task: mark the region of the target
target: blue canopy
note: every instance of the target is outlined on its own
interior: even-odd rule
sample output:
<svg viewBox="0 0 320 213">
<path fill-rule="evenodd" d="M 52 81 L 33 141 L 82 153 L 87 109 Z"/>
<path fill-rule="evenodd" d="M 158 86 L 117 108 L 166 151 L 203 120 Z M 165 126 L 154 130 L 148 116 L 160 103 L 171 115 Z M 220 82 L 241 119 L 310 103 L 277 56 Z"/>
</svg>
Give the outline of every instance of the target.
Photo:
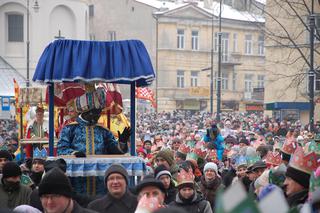
<svg viewBox="0 0 320 213">
<path fill-rule="evenodd" d="M 40 58 L 33 77 L 33 81 L 45 83 L 56 82 L 71 82 L 82 81 L 87 82 L 98 81 L 118 83 L 125 83 L 127 84 L 135 81 L 137 86 L 147 86 L 154 80 L 155 75 L 150 58 L 144 45 L 141 41 L 136 40 L 114 41 L 110 42 L 92 41 L 66 40 L 56 40 L 47 46 Z"/>
</svg>

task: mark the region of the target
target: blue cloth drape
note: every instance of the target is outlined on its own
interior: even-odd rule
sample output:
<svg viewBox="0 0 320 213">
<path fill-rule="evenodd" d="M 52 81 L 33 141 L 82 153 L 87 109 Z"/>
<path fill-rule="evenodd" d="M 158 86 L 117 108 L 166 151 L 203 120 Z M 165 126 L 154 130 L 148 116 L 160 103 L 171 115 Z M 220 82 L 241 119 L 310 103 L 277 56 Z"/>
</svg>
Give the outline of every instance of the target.
<svg viewBox="0 0 320 213">
<path fill-rule="evenodd" d="M 54 82 L 70 82 L 83 81 L 87 82 L 94 81 L 98 81 L 118 83 L 129 83 L 135 81 L 137 86 L 145 86 L 151 84 L 155 77 L 155 75 L 150 58 L 144 45 L 141 41 L 136 40 L 114 41 L 110 42 L 92 41 L 66 40 L 56 40 L 47 46 L 40 58 L 33 77 L 33 81 L 45 83 Z"/>
</svg>

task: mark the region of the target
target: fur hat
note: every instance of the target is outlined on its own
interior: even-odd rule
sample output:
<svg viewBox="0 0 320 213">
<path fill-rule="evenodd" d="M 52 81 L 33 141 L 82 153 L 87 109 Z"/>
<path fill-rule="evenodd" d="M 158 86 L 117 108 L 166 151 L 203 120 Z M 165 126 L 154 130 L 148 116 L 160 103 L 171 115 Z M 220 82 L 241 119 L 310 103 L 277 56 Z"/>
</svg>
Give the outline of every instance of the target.
<svg viewBox="0 0 320 213">
<path fill-rule="evenodd" d="M 58 168 L 54 168 L 49 171 L 49 172 L 45 174 L 39 185 L 39 196 L 41 197 L 42 195 L 49 194 L 56 194 L 71 198 L 72 196 L 72 187 L 68 177 Z"/>
<path fill-rule="evenodd" d="M 172 152 L 170 151 L 172 150 L 167 149 L 166 150 L 162 150 L 157 153 L 155 157 L 156 159 L 160 157 L 164 159 L 164 160 L 168 162 L 169 166 L 172 166 L 174 163 L 174 157 Z"/>
<path fill-rule="evenodd" d="M 113 164 L 106 170 L 105 175 L 105 183 L 107 179 L 111 174 L 117 173 L 121 175 L 125 178 L 127 185 L 129 181 L 129 176 L 125 168 L 120 164 L 117 164 L 115 163 Z"/>
<path fill-rule="evenodd" d="M 13 177 L 21 176 L 22 174 L 21 170 L 18 164 L 14 162 L 9 162 L 5 163 L 5 164 L 2 169 L 2 178 L 6 178 Z"/>
</svg>

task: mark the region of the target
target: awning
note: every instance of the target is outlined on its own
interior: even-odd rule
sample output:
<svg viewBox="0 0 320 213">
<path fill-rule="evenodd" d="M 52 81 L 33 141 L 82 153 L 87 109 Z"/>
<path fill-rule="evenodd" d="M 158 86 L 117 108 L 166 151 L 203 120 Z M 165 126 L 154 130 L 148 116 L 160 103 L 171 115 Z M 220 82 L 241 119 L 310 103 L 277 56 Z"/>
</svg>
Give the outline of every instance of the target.
<svg viewBox="0 0 320 213">
<path fill-rule="evenodd" d="M 144 45 L 141 41 L 136 40 L 116 41 L 109 42 L 93 41 L 65 40 L 56 40 L 47 46 L 40 58 L 33 77 L 33 81 L 44 83 L 55 82 L 74 82 L 81 81 L 88 82 L 97 81 L 119 83 L 130 83 L 135 81 L 137 86 L 145 86 L 151 84 L 155 77 L 155 75 L 150 58 Z"/>
<path fill-rule="evenodd" d="M 267 103 L 265 109 L 268 110 L 273 110 L 290 109 L 307 110 L 311 109 L 310 108 L 310 103 L 306 102 L 275 102 L 273 103 Z"/>
</svg>

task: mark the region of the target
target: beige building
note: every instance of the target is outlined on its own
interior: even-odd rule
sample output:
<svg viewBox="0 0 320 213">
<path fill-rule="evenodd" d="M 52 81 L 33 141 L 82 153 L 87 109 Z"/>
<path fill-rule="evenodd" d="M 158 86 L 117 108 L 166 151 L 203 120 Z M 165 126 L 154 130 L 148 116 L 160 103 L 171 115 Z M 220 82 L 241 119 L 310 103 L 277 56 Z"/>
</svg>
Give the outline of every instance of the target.
<svg viewBox="0 0 320 213">
<path fill-rule="evenodd" d="M 310 58 L 309 57 L 310 52 L 309 35 L 309 25 L 307 17 L 309 13 L 306 7 L 292 3 L 290 8 L 287 3 L 279 1 L 268 0 L 266 7 L 266 58 L 266 68 L 269 81 L 266 87 L 265 93 L 266 113 L 272 114 L 281 119 L 299 119 L 305 124 L 309 122 L 309 112 L 310 106 L 308 92 L 308 75 Z M 315 92 L 315 121 L 320 121 L 320 74 L 315 76 L 314 86 Z M 318 33 L 315 40 L 314 68 L 319 70 L 320 60 L 320 49 L 319 30 L 320 20 L 319 17 L 317 23 L 318 27 Z M 319 14 L 320 10 L 320 4 L 315 0 L 315 12 Z M 298 13 L 294 17 L 287 14 L 294 12 Z M 309 1 L 307 7 L 311 8 L 311 1 Z M 269 32 L 273 32 L 272 36 Z"/>
<path fill-rule="evenodd" d="M 106 1 L 92 0 L 90 8 L 94 8 L 94 12 L 90 19 L 90 38 L 97 40 L 111 40 L 138 39 L 143 41 L 151 57 L 157 75 L 158 87 L 154 81 L 153 87 L 154 91 L 158 88 L 158 111 L 179 109 L 202 110 L 210 110 L 210 83 L 211 49 L 214 49 L 213 56 L 214 82 L 216 82 L 218 62 L 217 57 L 218 47 L 217 43 L 219 4 L 215 1 L 178 0 L 174 1 L 144 0 L 110 0 Z M 225 1 L 222 11 L 222 46 L 223 50 L 222 73 L 222 110 L 263 110 L 263 88 L 266 81 L 264 49 L 264 39 L 260 32 L 260 27 L 264 25 L 264 19 L 256 13 L 246 0 L 237 1 Z M 216 111 L 216 85 L 214 91 L 214 111 Z M 122 93 L 126 98 L 126 92 Z"/>
<path fill-rule="evenodd" d="M 214 86 L 213 111 L 216 111 L 216 82 L 218 75 L 218 22 L 219 6 L 218 2 L 205 1 L 203 2 L 194 2 L 185 4 L 173 9 L 162 8 L 161 12 L 156 12 L 158 27 L 158 103 L 161 110 L 187 109 L 192 110 L 210 110 L 210 86 L 211 48 L 213 48 L 213 76 Z M 266 81 L 264 47 L 264 38 L 260 31 L 264 24 L 264 19 L 249 13 L 243 9 L 238 10 L 228 5 L 223 5 L 222 10 L 222 66 L 221 70 L 222 102 L 222 110 L 227 111 L 232 111 L 236 110 L 245 111 L 259 111 L 263 110 L 263 89 Z"/>
</svg>

